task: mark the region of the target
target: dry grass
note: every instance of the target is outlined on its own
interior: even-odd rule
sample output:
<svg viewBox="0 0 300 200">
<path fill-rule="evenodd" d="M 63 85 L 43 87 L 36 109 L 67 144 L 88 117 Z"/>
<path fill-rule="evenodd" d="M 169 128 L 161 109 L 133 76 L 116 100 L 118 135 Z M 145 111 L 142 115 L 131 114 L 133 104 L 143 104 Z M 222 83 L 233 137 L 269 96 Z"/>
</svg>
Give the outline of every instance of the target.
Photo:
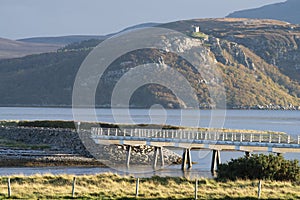
<svg viewBox="0 0 300 200">
<path fill-rule="evenodd" d="M 34 176 L 11 176 L 12 198 L 17 199 L 71 199 L 71 192 L 73 175 L 36 175 Z M 78 176 L 76 179 L 76 198 L 83 199 L 135 199 L 135 179 L 132 177 L 126 177 L 110 174 L 102 174 L 100 175 Z M 139 199 L 193 199 L 194 195 L 194 181 L 183 178 L 169 178 L 154 177 L 150 178 L 144 178 L 140 180 Z M 211 179 L 199 179 L 198 193 L 199 199 L 255 199 L 257 195 L 257 181 L 217 182 Z M 264 181 L 262 189 L 262 199 L 300 199 L 300 186 L 289 182 L 278 182 Z M 0 177 L 0 200 L 7 197 L 7 177 Z"/>
</svg>

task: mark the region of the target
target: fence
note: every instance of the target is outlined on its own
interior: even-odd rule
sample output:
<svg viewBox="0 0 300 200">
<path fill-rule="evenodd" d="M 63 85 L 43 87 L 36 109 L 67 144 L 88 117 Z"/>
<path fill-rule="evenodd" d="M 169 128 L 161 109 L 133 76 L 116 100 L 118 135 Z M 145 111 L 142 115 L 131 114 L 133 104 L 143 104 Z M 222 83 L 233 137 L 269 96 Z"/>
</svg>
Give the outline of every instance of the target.
<svg viewBox="0 0 300 200">
<path fill-rule="evenodd" d="M 189 191 L 182 191 L 185 194 L 190 193 L 186 198 L 191 198 L 198 199 L 198 197 L 203 197 L 201 190 L 205 189 L 202 186 L 200 191 L 199 188 L 200 185 L 206 184 L 206 179 L 183 180 L 179 181 L 175 177 L 174 179 L 176 184 L 190 184 Z M 128 178 L 128 181 L 136 185 L 131 184 L 132 188 L 126 188 L 129 192 L 131 189 L 132 193 L 128 198 L 132 198 L 133 197 L 138 198 L 142 198 L 145 192 L 145 188 L 142 194 L 140 192 L 140 186 L 147 187 L 148 183 L 153 180 L 146 178 Z M 54 181 L 57 185 L 58 188 L 63 184 L 69 185 L 70 191 L 64 190 L 64 194 L 60 193 L 56 196 L 53 196 L 56 194 L 52 194 L 51 198 L 60 197 L 68 198 L 70 197 L 74 198 L 79 197 L 77 198 L 81 198 L 84 196 L 77 196 L 75 191 L 76 187 L 75 181 L 78 180 L 76 177 L 73 177 L 73 180 L 68 183 L 64 182 L 60 183 L 57 182 L 64 180 L 60 177 L 59 177 Z M 12 194 L 16 194 L 19 192 L 11 185 L 11 181 L 21 180 L 16 177 L 12 178 L 8 177 L 7 180 L 7 198 L 24 198 L 21 196 L 15 196 Z M 260 198 L 262 193 L 262 183 L 263 182 L 259 181 L 257 187 L 257 197 Z M 95 198 L 99 199 L 100 196 L 102 200 L 103 199 L 109 199 L 112 197 L 107 197 L 99 191 L 99 194 Z M 37 197 L 41 198 L 45 197 L 50 198 L 50 194 L 43 195 L 39 194 Z M 148 187 L 146 191 L 153 190 L 158 190 L 159 188 Z M 34 183 L 31 182 L 35 180 L 30 179 L 27 183 L 34 184 L 30 187 L 36 187 Z M 163 177 L 160 184 L 167 184 Z M 84 186 L 90 182 L 88 180 L 84 180 Z M 26 186 L 23 180 L 24 189 Z M 249 185 L 253 188 L 253 183 Z M 90 180 L 91 184 L 95 182 Z M 107 180 L 102 180 L 103 182 L 107 182 Z M 26 192 L 31 193 L 31 190 Z M 95 195 L 94 191 L 92 195 Z M 118 183 L 121 185 L 123 183 Z M 182 189 L 187 190 L 187 188 Z M 246 190 L 248 188 L 243 188 Z M 135 192 L 133 192 L 134 190 L 135 188 Z M 1 193 L 0 196 L 1 199 Z M 79 178 L 80 181 L 80 176 Z M 156 179 L 158 178 L 153 178 Z M 169 179 L 171 178 L 166 178 Z M 35 193 L 37 192 L 32 192 Z"/>
<path fill-rule="evenodd" d="M 170 130 L 148 129 L 128 129 L 108 128 L 104 128 L 92 127 L 91 130 L 92 135 L 97 136 L 105 136 L 128 137 L 135 138 L 133 137 L 144 138 L 151 138 L 174 139 L 185 140 L 220 141 L 245 142 L 271 143 L 299 144 L 300 144 L 300 136 L 296 137 L 296 138 L 286 134 L 277 134 L 273 133 L 269 134 L 253 133 L 231 132 L 209 131 L 182 130 Z"/>
</svg>

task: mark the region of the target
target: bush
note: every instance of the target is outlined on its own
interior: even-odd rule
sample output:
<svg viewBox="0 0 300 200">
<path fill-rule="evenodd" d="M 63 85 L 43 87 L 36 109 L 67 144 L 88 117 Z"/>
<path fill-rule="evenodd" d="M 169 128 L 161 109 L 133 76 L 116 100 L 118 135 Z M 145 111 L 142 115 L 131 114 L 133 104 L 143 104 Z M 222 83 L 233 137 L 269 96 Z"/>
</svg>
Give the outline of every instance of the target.
<svg viewBox="0 0 300 200">
<path fill-rule="evenodd" d="M 229 163 L 220 164 L 218 168 L 218 174 L 217 179 L 222 180 L 251 179 L 249 180 L 261 179 L 270 180 L 285 181 L 289 181 L 300 182 L 300 169 L 298 160 L 285 160 L 282 155 L 278 156 L 271 154 L 267 155 L 261 154 L 255 154 L 250 157 L 243 157 L 236 159 L 232 159 Z"/>
</svg>

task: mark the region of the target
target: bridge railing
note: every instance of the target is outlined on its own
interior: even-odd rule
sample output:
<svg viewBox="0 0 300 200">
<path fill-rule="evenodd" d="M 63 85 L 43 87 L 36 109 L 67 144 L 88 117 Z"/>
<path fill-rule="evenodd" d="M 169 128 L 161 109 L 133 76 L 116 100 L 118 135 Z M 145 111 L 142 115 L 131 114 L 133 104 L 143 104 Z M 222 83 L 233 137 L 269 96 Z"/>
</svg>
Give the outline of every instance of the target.
<svg viewBox="0 0 300 200">
<path fill-rule="evenodd" d="M 177 139 L 182 140 L 186 140 L 219 141 L 246 142 L 271 143 L 299 144 L 300 144 L 300 136 L 296 137 L 291 137 L 290 135 L 282 134 L 265 134 L 253 133 L 231 132 L 209 131 L 185 130 L 172 130 L 150 129 L 128 129 L 110 128 L 106 128 L 92 127 L 91 132 L 93 136 L 110 136 L 127 137 L 150 138 Z"/>
</svg>

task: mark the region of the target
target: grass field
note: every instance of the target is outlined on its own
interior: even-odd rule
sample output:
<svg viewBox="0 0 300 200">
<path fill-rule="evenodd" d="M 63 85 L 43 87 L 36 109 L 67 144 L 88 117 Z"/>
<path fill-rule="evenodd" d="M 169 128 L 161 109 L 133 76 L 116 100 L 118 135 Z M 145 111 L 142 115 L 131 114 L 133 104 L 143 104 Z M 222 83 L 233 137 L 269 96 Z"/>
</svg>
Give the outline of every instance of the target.
<svg viewBox="0 0 300 200">
<path fill-rule="evenodd" d="M 11 199 L 72 199 L 72 183 L 74 175 L 45 175 L 23 176 L 11 176 Z M 132 177 L 126 177 L 110 174 L 100 174 L 102 175 L 76 176 L 75 198 L 82 199 L 135 199 L 135 183 L 136 179 Z M 178 178 L 174 177 L 170 178 L 153 177 L 140 179 L 139 199 L 194 199 L 195 180 L 191 180 L 184 178 Z M 199 179 L 198 190 L 198 199 L 257 199 L 257 189 L 258 181 L 251 181 L 219 182 L 212 179 Z M 300 185 L 295 183 L 285 182 L 262 181 L 262 192 L 261 199 L 300 199 Z M 0 199 L 7 199 L 7 177 L 0 177 Z"/>
</svg>

